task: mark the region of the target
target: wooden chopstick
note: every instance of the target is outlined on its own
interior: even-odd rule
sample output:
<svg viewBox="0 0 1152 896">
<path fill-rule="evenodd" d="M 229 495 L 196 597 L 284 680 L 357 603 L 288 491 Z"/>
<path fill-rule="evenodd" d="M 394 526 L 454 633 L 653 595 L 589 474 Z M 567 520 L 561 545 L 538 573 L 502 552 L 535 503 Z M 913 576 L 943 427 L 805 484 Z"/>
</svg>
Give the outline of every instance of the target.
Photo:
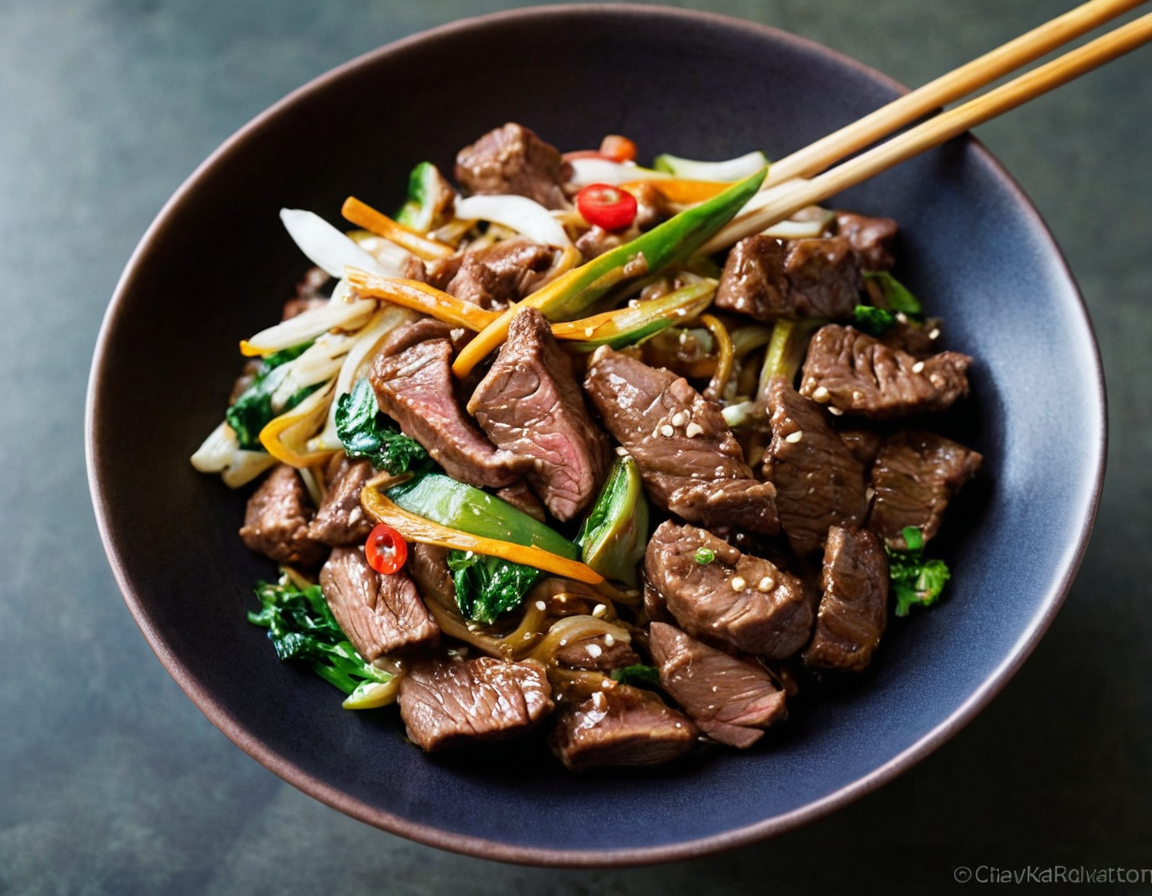
<svg viewBox="0 0 1152 896">
<path fill-rule="evenodd" d="M 798 177 L 811 178 L 841 159 L 868 146 L 937 108 L 957 100 L 1145 2 L 1145 0 L 1092 0 L 901 97 L 884 107 L 772 164 L 764 188 Z"/>
<path fill-rule="evenodd" d="M 782 183 L 759 195 L 763 200 L 754 211 L 740 215 L 713 237 L 700 251 L 705 255 L 728 247 L 743 237 L 759 232 L 805 207 L 822 201 L 881 172 L 963 133 L 973 127 L 1018 106 L 1143 45 L 1152 39 L 1152 14 L 1148 14 L 970 101 L 937 116 L 810 180 L 795 180 Z"/>
</svg>

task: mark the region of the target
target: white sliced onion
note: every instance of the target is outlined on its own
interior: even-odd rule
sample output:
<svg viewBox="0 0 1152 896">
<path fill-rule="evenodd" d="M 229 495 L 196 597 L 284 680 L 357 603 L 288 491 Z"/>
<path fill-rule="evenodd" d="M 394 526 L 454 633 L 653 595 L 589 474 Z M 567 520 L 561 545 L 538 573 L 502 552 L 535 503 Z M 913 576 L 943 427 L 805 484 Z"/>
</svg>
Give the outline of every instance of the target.
<svg viewBox="0 0 1152 896">
<path fill-rule="evenodd" d="M 280 217 L 289 234 L 308 259 L 334 277 L 342 277 L 345 267 L 356 267 L 386 276 L 398 276 L 398 271 L 393 269 L 359 246 L 349 237 L 317 215 L 307 210 L 281 208 Z"/>
<path fill-rule="evenodd" d="M 564 229 L 542 205 L 527 197 L 514 195 L 477 195 L 462 199 L 457 199 L 455 206 L 456 217 L 474 220 L 482 220 L 501 224 L 540 243 L 564 248 L 572 245 Z"/>
<path fill-rule="evenodd" d="M 574 186 L 581 187 L 599 183 L 614 185 L 641 180 L 652 180 L 667 179 L 672 176 L 664 172 L 641 167 L 634 164 L 617 163 L 607 159 L 591 158 L 577 158 L 569 161 L 574 173 L 569 182 Z"/>
<path fill-rule="evenodd" d="M 741 180 L 754 174 L 769 164 L 767 157 L 761 151 L 754 151 L 738 157 L 726 160 L 713 162 L 699 161 L 682 158 L 669 154 L 663 154 L 657 157 L 656 163 L 659 168 L 670 172 L 677 177 L 693 180 L 728 182 Z"/>
<path fill-rule="evenodd" d="M 292 361 L 283 366 L 287 372 L 272 394 L 272 408 L 283 408 L 290 397 L 303 388 L 328 381 L 337 375 L 343 364 L 343 357 L 355 342 L 355 336 L 344 333 L 334 333 L 326 332 L 317 338 L 313 345 Z"/>
<path fill-rule="evenodd" d="M 347 330 L 356 330 L 364 325 L 377 306 L 375 300 L 361 299 L 349 302 L 338 301 L 334 292 L 333 300 L 323 306 L 309 310 L 258 333 L 247 340 L 248 350 L 263 355 L 301 344 L 337 327 Z"/>
<path fill-rule="evenodd" d="M 366 231 L 357 231 L 351 238 L 360 247 L 372 255 L 384 267 L 393 272 L 389 276 L 402 277 L 407 259 L 412 256 L 407 250 L 392 241 Z"/>
<path fill-rule="evenodd" d="M 231 488 L 238 488 L 248 483 L 277 462 L 275 458 L 265 452 L 241 449 L 235 433 L 227 422 L 222 422 L 204 441 L 191 458 L 192 467 L 203 473 L 221 473 L 223 481 Z"/>
</svg>

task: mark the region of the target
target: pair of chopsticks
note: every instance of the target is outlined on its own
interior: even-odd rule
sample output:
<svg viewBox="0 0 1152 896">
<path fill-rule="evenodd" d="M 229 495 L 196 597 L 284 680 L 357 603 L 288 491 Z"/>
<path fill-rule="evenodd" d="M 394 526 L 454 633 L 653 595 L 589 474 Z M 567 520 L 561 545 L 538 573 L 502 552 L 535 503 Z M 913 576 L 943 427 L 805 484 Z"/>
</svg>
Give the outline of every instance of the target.
<svg viewBox="0 0 1152 896">
<path fill-rule="evenodd" d="M 945 111 L 852 159 L 828 170 L 843 158 L 870 145 L 923 116 L 982 87 L 1141 4 L 1145 0 L 1093 0 L 1021 36 L 771 165 L 763 191 L 732 221 L 703 247 L 704 254 L 720 251 L 744 237 L 759 232 L 807 206 L 823 200 L 1051 90 L 1152 40 L 1152 14 L 1146 15 L 951 110 Z"/>
</svg>

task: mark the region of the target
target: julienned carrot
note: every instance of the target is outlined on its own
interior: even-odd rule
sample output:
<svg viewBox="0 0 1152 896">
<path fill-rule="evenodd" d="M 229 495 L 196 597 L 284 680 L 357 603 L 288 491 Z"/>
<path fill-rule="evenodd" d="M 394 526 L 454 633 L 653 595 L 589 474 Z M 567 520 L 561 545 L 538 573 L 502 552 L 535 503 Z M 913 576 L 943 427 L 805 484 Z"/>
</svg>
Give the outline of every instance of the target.
<svg viewBox="0 0 1152 896">
<path fill-rule="evenodd" d="M 434 260 L 448 257 L 454 254 L 455 250 L 452 246 L 427 237 L 399 223 L 354 197 L 348 197 L 343 204 L 342 213 L 347 220 L 375 234 L 393 242 L 424 260 Z"/>
<path fill-rule="evenodd" d="M 259 433 L 260 442 L 267 452 L 281 462 L 301 470 L 329 459 L 335 451 L 325 450 L 309 452 L 301 450 L 289 443 L 295 441 L 302 445 L 323 425 L 334 390 L 334 386 L 330 385 L 316 391 L 293 409 L 279 415 L 264 426 Z"/>
<path fill-rule="evenodd" d="M 699 203 L 715 196 L 732 185 L 728 182 L 706 181 L 675 178 L 651 179 L 621 184 L 621 189 L 627 190 L 640 189 L 642 184 L 653 187 L 671 202 L 684 205 Z"/>
<path fill-rule="evenodd" d="M 563 577 L 593 585 L 604 583 L 603 577 L 581 562 L 565 558 L 534 546 L 525 546 L 505 541 L 473 535 L 441 525 L 418 515 L 404 510 L 388 498 L 376 487 L 368 486 L 361 491 L 361 504 L 366 513 L 375 520 L 393 527 L 409 540 L 421 543 L 496 557 L 518 564 L 535 568 Z"/>
<path fill-rule="evenodd" d="M 361 296 L 382 299 L 397 305 L 425 313 L 447 323 L 480 332 L 499 316 L 498 312 L 488 311 L 473 303 L 462 300 L 427 284 L 412 280 L 379 276 L 357 269 L 348 268 L 346 272 L 346 278 Z"/>
</svg>

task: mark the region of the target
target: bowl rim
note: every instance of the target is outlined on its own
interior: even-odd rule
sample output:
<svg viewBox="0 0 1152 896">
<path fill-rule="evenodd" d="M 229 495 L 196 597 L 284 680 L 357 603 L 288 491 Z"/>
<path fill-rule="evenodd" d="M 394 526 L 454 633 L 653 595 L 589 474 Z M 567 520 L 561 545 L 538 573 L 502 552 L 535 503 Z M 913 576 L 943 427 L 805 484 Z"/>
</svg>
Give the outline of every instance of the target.
<svg viewBox="0 0 1152 896">
<path fill-rule="evenodd" d="M 1077 311 L 1089 337 L 1099 413 L 1095 436 L 1096 470 L 1088 505 L 1073 551 L 1065 554 L 1063 570 L 1047 590 L 1040 609 L 995 670 L 949 716 L 900 753 L 868 773 L 817 800 L 771 818 L 709 836 L 663 845 L 612 849 L 557 849 L 513 844 L 438 829 L 372 806 L 309 774 L 249 732 L 177 659 L 162 634 L 151 622 L 112 537 L 109 508 L 98 473 L 99 438 L 96 432 L 110 335 L 117 326 L 142 259 L 170 227 L 175 211 L 196 188 L 202 177 L 299 100 L 375 60 L 422 43 L 475 28 L 519 20 L 567 17 L 658 16 L 688 25 L 701 22 L 754 31 L 771 40 L 829 58 L 903 94 L 906 86 L 846 55 L 814 41 L 767 25 L 715 13 L 634 3 L 597 5 L 573 4 L 527 7 L 456 20 L 377 47 L 317 76 L 280 99 L 237 130 L 192 171 L 161 208 L 132 253 L 118 281 L 100 327 L 90 369 L 84 419 L 86 471 L 99 534 L 118 587 L 140 631 L 168 673 L 213 725 L 253 759 L 309 796 L 360 821 L 419 843 L 484 859 L 521 864 L 560 867 L 622 867 L 690 859 L 745 846 L 811 823 L 875 790 L 927 757 L 968 723 L 1004 688 L 1047 631 L 1069 592 L 1084 557 L 1099 506 L 1107 456 L 1107 399 L 1100 351 L 1084 299 L 1061 250 L 1043 220 L 1015 179 L 970 133 L 961 136 L 982 163 L 998 176 L 1018 206 L 1032 221 L 1071 288 Z"/>
</svg>

